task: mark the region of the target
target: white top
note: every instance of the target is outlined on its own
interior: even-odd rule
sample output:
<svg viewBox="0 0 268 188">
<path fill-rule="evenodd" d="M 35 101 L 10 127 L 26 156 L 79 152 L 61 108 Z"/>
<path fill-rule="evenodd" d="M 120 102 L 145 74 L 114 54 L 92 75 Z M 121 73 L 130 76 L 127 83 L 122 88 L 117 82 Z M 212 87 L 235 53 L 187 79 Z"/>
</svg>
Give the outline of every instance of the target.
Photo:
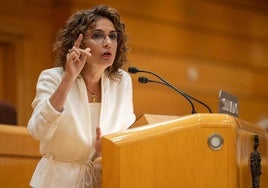
<svg viewBox="0 0 268 188">
<path fill-rule="evenodd" d="M 104 74 L 101 79 L 102 97 L 98 110 L 93 106 L 93 111 L 89 113 L 92 106 L 87 104 L 88 98 L 85 84 L 81 75 L 72 86 L 66 100 L 63 113 L 58 112 L 53 108 L 49 102 L 49 98 L 57 88 L 61 81 L 64 71 L 61 67 L 44 70 L 39 77 L 36 89 L 36 95 L 32 105 L 34 110 L 27 126 L 28 130 L 33 137 L 40 141 L 40 152 L 43 157 L 37 166 L 31 181 L 30 185 L 36 188 L 69 188 L 92 187 L 92 186 L 85 186 L 86 179 L 92 182 L 95 175 L 96 171 L 90 157 L 94 151 L 94 143 L 92 142 L 95 138 L 95 126 L 99 126 L 103 135 L 125 130 L 135 121 L 135 116 L 133 111 L 132 94 L 132 83 L 129 74 L 120 69 L 122 76 L 120 81 L 116 82 L 110 79 Z M 99 116 L 92 115 L 99 112 Z"/>
<path fill-rule="evenodd" d="M 89 115 L 91 118 L 91 120 L 92 130 L 96 130 L 96 129 L 99 125 L 99 119 L 100 115 L 101 103 L 88 103 L 88 107 Z M 93 146 L 95 145 L 96 131 L 92 131 L 92 140 Z M 95 148 L 92 148 L 91 154 L 90 159 L 91 157 L 95 152 Z"/>
</svg>

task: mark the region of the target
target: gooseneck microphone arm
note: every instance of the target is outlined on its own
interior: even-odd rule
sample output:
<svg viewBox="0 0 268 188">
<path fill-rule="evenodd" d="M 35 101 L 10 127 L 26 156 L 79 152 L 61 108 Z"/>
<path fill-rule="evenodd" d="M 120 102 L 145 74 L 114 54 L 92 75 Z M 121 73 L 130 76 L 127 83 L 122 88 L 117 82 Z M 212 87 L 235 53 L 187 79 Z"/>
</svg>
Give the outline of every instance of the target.
<svg viewBox="0 0 268 188">
<path fill-rule="evenodd" d="M 138 68 L 134 67 L 129 67 L 128 72 L 134 74 L 139 73 L 137 72 L 142 72 L 151 74 L 155 76 L 161 80 L 163 82 L 160 82 L 147 79 L 149 78 L 143 77 L 139 78 L 139 82 L 144 83 L 151 82 L 160 83 L 169 87 L 170 87 L 179 93 L 187 99 L 190 103 L 194 112 L 196 113 L 192 101 L 189 99 L 191 99 L 201 104 L 207 108 L 210 113 L 212 113 L 212 111 L 208 105 L 203 102 L 180 90 L 179 90 L 170 84 L 158 75 L 152 72 L 143 70 L 139 70 Z"/>
<path fill-rule="evenodd" d="M 140 70 L 135 67 L 129 67 L 128 70 L 129 73 L 135 74 L 139 72 L 143 72 L 146 73 L 151 74 L 158 78 L 168 86 L 175 90 L 176 91 L 180 94 L 187 99 L 191 106 L 192 110 L 192 114 L 195 114 L 196 112 L 195 108 L 190 98 L 183 92 L 179 90 L 165 80 L 163 78 L 156 74 L 152 72 L 143 70 Z"/>
<path fill-rule="evenodd" d="M 170 86 L 166 84 L 166 83 L 153 80 L 149 79 L 145 77 L 139 77 L 138 80 L 140 83 L 145 84 L 149 82 L 151 82 L 161 84 L 169 87 Z M 212 113 L 212 111 L 208 105 L 201 101 L 193 97 L 186 93 L 183 93 L 186 95 L 191 99 L 201 104 L 207 108 L 210 113 Z M 182 90 L 181 92 L 183 92 Z"/>
</svg>

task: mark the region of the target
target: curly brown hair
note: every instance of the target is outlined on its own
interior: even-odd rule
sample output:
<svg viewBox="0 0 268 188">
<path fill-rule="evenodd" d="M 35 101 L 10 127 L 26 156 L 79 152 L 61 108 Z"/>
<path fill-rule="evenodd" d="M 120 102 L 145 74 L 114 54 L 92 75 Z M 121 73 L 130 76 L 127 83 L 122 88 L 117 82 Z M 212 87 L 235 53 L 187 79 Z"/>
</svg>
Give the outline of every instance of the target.
<svg viewBox="0 0 268 188">
<path fill-rule="evenodd" d="M 65 70 L 66 62 L 66 55 L 68 52 L 68 50 L 72 48 L 80 33 L 85 35 L 88 29 L 94 28 L 96 21 L 103 17 L 109 19 L 113 24 L 118 35 L 117 44 L 118 42 L 116 56 L 113 65 L 106 69 L 110 78 L 120 78 L 121 76 L 119 73 L 118 69 L 122 67 L 127 61 L 127 53 L 129 49 L 127 46 L 127 41 L 128 39 L 125 28 L 125 24 L 120 20 L 120 16 L 118 12 L 113 8 L 109 7 L 105 5 L 99 5 L 87 10 L 81 10 L 77 12 L 68 19 L 65 23 L 62 29 L 59 30 L 54 47 L 54 51 L 56 51 L 56 66 L 62 66 Z M 83 45 L 81 42 L 81 46 L 83 49 Z"/>
</svg>

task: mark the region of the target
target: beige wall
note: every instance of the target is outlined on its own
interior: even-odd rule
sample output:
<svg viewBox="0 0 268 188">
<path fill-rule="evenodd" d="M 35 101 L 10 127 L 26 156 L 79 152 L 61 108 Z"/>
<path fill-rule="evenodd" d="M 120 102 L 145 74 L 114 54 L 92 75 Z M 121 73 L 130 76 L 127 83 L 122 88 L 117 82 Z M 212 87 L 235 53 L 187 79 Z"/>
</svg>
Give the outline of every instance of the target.
<svg viewBox="0 0 268 188">
<path fill-rule="evenodd" d="M 38 75 L 42 69 L 53 66 L 53 56 L 51 47 L 56 31 L 70 13 L 79 9 L 85 9 L 95 4 L 110 4 L 119 10 L 126 24 L 130 39 L 131 50 L 129 57 L 131 65 L 157 73 L 177 87 L 208 104 L 217 113 L 218 92 L 221 88 L 237 96 L 240 102 L 240 118 L 256 123 L 263 117 L 268 118 L 268 93 L 266 89 L 268 78 L 267 72 L 268 68 L 268 4 L 264 2 L 237 0 L 229 1 L 193 0 L 151 0 L 143 1 L 139 0 L 113 1 L 96 0 L 90 2 L 85 0 L 59 1 L 32 0 L 26 1 L 13 0 L 4 2 L 0 9 L 0 61 L 0 71 L 2 75 L 5 59 L 9 59 L 9 67 L 13 72 L 13 79 L 9 78 L 14 85 L 16 92 L 6 95 L 6 88 L 9 84 L 0 87 L 0 97 L 15 103 L 19 113 L 19 124 L 25 126 L 32 110 L 30 104 L 34 96 L 36 80 Z M 139 114 L 148 113 L 161 114 L 184 115 L 190 113 L 190 107 L 186 100 L 171 90 L 162 86 L 154 84 L 141 85 L 137 81 L 137 77 L 142 75 L 133 75 L 135 113 Z M 16 56 L 5 56 L 3 52 L 5 43 L 11 46 L 9 53 L 14 53 Z M 207 112 L 205 108 L 196 103 L 197 112 Z M 4 70 L 5 76 L 0 76 L 2 81 L 10 71 Z"/>
</svg>

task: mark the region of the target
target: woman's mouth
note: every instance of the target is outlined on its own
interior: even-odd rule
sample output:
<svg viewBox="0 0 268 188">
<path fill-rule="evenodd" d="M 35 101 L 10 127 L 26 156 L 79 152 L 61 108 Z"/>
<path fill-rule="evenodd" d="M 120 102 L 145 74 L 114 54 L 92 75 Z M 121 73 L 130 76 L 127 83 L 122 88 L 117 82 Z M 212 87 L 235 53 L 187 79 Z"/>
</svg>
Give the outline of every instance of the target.
<svg viewBox="0 0 268 188">
<path fill-rule="evenodd" d="M 113 55 L 109 52 L 104 52 L 102 55 L 102 57 L 108 58 L 112 56 Z"/>
</svg>

